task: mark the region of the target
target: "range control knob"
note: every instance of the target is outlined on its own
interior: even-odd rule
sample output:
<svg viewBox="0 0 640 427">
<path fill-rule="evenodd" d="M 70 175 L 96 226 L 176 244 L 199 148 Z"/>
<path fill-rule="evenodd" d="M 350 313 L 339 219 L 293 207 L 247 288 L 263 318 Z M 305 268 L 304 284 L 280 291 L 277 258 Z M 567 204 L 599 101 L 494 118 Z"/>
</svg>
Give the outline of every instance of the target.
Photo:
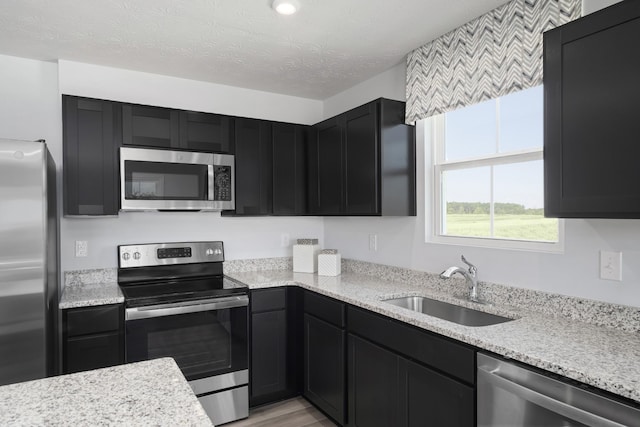
<svg viewBox="0 0 640 427">
<path fill-rule="evenodd" d="M 219 255 L 220 255 L 222 254 L 222 250 L 219 248 L 218 248 L 214 250 L 214 254 Z"/>
<path fill-rule="evenodd" d="M 141 258 L 141 254 L 138 252 L 134 252 L 133 257 L 135 260 L 139 260 Z"/>
<path fill-rule="evenodd" d="M 128 260 L 130 259 L 130 254 L 128 253 L 124 253 L 122 256 L 123 260 L 127 261 Z"/>
<path fill-rule="evenodd" d="M 205 252 L 207 256 L 212 256 L 214 253 L 213 249 L 209 248 L 207 248 Z"/>
</svg>

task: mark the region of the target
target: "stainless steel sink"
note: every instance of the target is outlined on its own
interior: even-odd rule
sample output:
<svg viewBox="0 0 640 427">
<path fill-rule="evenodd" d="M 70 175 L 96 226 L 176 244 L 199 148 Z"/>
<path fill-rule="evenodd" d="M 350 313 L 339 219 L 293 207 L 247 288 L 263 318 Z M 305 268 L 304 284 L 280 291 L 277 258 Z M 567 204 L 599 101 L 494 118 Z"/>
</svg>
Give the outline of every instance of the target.
<svg viewBox="0 0 640 427">
<path fill-rule="evenodd" d="M 467 326 L 487 326 L 512 321 L 513 319 L 476 310 L 420 296 L 410 296 L 383 300 L 384 302 L 414 311 L 419 312 L 445 320 Z"/>
</svg>

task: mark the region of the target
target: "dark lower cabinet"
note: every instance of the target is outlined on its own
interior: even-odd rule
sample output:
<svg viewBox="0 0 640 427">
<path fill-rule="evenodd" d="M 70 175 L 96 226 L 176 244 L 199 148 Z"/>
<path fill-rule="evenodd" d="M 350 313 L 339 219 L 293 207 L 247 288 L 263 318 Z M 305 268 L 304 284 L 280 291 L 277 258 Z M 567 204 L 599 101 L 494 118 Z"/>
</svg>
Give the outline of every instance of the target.
<svg viewBox="0 0 640 427">
<path fill-rule="evenodd" d="M 63 95 L 63 142 L 64 215 L 98 216 L 118 214 L 119 204 L 118 149 L 120 145 L 118 137 L 120 120 L 120 105 L 110 101 Z"/>
<path fill-rule="evenodd" d="M 355 427 L 384 427 L 388 426 L 409 427 L 418 427 L 427 425 L 440 426 L 474 426 L 474 391 L 472 387 L 458 382 L 417 363 L 408 360 L 391 351 L 349 333 L 348 342 L 348 412 L 348 425 Z"/>
<path fill-rule="evenodd" d="M 344 363 L 345 345 L 345 331 L 313 316 L 304 314 L 304 370 L 305 374 L 304 385 L 304 396 L 337 422 L 342 425 L 345 421 L 345 367 Z"/>
<path fill-rule="evenodd" d="M 124 343 L 124 308 L 122 304 L 115 304 L 91 307 L 73 308 L 63 310 L 63 373 L 70 373 L 106 367 L 121 364 L 125 362 Z"/>
<path fill-rule="evenodd" d="M 344 426 L 346 419 L 346 331 L 345 304 L 327 297 L 306 291 L 304 297 L 304 396 L 339 424 Z"/>
<path fill-rule="evenodd" d="M 399 392 L 399 357 L 394 353 L 353 335 L 349 334 L 348 341 L 348 405 L 349 411 L 348 426 L 371 427 L 377 427 L 400 426 L 399 421 L 401 406 Z"/>
<path fill-rule="evenodd" d="M 362 427 L 391 425 L 400 427 L 437 426 L 475 426 L 475 349 L 371 312 L 349 306 L 348 311 L 348 377 L 348 425 Z"/>
<path fill-rule="evenodd" d="M 418 427 L 426 425 L 459 427 L 466 426 L 475 426 L 475 396 L 473 387 L 459 382 L 429 368 L 400 357 L 399 377 L 400 401 L 398 423 L 393 424 L 399 426 Z"/>
<path fill-rule="evenodd" d="M 302 377 L 301 372 L 300 307 L 300 288 L 282 288 L 253 290 L 251 294 L 251 346 L 250 369 L 250 406 L 256 406 L 299 395 L 301 391 L 300 385 Z"/>
</svg>

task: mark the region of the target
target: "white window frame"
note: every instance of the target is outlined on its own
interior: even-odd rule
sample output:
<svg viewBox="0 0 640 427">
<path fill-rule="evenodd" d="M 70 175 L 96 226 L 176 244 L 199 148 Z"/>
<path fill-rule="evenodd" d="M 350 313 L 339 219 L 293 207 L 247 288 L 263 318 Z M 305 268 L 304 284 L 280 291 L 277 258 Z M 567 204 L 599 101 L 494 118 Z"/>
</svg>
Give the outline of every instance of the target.
<svg viewBox="0 0 640 427">
<path fill-rule="evenodd" d="M 445 115 L 441 114 L 425 120 L 425 147 L 432 147 L 425 150 L 425 160 L 426 170 L 432 173 L 425 173 L 425 200 L 426 204 L 425 241 L 429 243 L 526 251 L 554 253 L 564 253 L 564 223 L 563 219 L 558 219 L 558 242 L 545 242 L 487 237 L 473 237 L 451 236 L 441 234 L 440 229 L 443 218 L 442 193 L 442 185 L 441 180 L 442 172 L 484 166 L 491 166 L 538 160 L 543 160 L 543 148 L 539 148 L 465 159 L 460 161 L 446 161 L 443 144 L 445 132 Z M 490 201 L 493 202 L 493 182 L 491 182 L 491 190 Z M 494 207 L 492 202 L 490 206 L 492 217 Z"/>
</svg>

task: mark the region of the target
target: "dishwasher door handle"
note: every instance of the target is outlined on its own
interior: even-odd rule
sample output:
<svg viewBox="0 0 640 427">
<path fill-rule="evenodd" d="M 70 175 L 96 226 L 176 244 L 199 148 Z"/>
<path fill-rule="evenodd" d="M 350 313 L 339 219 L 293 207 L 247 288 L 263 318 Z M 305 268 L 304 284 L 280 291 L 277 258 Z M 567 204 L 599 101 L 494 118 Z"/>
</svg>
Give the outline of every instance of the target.
<svg viewBox="0 0 640 427">
<path fill-rule="evenodd" d="M 482 377 L 486 381 L 497 387 L 499 387 L 521 398 L 551 411 L 589 426 L 618 427 L 625 427 L 625 425 L 602 417 L 598 415 L 570 405 L 534 390 L 523 385 L 500 376 L 498 372 L 490 370 L 483 366 L 478 366 L 478 378 Z"/>
</svg>

